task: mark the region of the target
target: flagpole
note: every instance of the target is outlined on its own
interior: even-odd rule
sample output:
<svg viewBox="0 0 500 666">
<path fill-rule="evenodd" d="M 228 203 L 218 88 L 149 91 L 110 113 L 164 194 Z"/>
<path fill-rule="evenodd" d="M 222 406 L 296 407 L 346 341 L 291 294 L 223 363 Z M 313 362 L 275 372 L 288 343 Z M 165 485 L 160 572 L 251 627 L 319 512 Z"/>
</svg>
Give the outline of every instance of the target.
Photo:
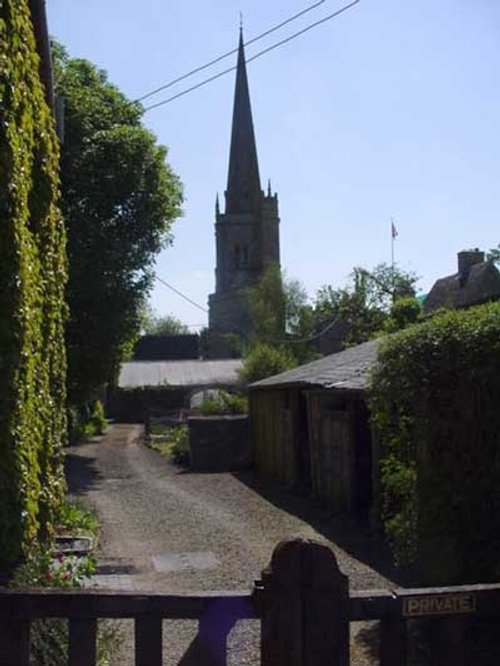
<svg viewBox="0 0 500 666">
<path fill-rule="evenodd" d="M 394 222 L 394 218 L 391 217 L 391 262 L 392 284 L 392 299 L 394 303 L 395 287 L 395 266 L 394 249 L 394 245 L 396 233 L 396 228 Z"/>
</svg>

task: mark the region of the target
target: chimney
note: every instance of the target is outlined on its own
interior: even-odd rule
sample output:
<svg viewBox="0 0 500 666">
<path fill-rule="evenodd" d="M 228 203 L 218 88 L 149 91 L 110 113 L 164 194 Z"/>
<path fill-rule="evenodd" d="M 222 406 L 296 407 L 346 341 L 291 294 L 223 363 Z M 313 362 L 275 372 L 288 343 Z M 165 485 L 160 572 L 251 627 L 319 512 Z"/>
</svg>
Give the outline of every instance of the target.
<svg viewBox="0 0 500 666">
<path fill-rule="evenodd" d="M 477 247 L 476 249 L 462 251 L 458 253 L 458 269 L 459 279 L 465 281 L 469 274 L 471 267 L 476 264 L 483 263 L 485 260 L 484 252 L 479 250 Z"/>
</svg>

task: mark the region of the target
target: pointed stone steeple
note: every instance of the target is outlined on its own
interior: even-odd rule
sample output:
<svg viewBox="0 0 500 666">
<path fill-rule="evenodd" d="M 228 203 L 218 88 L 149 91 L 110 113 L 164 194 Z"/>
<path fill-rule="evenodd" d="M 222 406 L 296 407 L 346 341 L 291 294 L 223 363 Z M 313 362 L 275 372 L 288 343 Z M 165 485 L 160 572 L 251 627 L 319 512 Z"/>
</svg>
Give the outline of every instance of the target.
<svg viewBox="0 0 500 666">
<path fill-rule="evenodd" d="M 246 68 L 243 38 L 243 33 L 240 28 L 240 34 L 233 114 L 228 180 L 226 194 L 226 213 L 240 213 L 255 212 L 261 200 L 261 189 L 256 146 Z"/>
<path fill-rule="evenodd" d="M 231 347 L 236 338 L 245 343 L 252 339 L 254 324 L 249 305 L 248 290 L 256 285 L 269 265 L 280 263 L 278 198 L 271 194 L 270 183 L 266 197 L 261 187 L 245 60 L 243 36 L 240 30 L 228 179 L 225 195 L 225 212 L 222 213 L 216 199 L 215 233 L 216 249 L 215 292 L 209 295 L 209 333 L 208 352 L 211 357 L 233 357 L 240 347 Z"/>
</svg>

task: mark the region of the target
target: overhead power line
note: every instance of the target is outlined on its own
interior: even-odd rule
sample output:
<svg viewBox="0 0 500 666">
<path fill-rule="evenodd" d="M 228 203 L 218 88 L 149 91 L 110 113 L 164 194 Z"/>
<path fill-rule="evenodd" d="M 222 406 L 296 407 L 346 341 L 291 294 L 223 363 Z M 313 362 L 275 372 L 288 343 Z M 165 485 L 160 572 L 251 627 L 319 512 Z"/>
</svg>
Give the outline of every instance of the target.
<svg viewBox="0 0 500 666">
<path fill-rule="evenodd" d="M 175 293 L 188 302 L 199 309 L 208 314 L 208 310 L 204 307 L 197 303 L 193 300 L 177 289 L 161 278 L 155 274 L 155 279 Z"/>
<path fill-rule="evenodd" d="M 227 58 L 237 52 L 239 48 L 235 48 L 200 66 L 166 83 L 134 100 L 136 102 L 140 102 L 208 68 Z M 328 0 L 320 0 L 312 5 L 281 22 L 255 37 L 244 43 L 247 46 L 269 35 L 301 17 L 307 13 L 315 9 L 326 2 Z"/>
<path fill-rule="evenodd" d="M 360 0 L 354 0 L 350 4 L 315 22 L 307 26 L 301 30 L 259 52 L 250 58 L 246 59 L 246 63 L 249 63 L 276 49 L 293 40 L 324 23 L 333 19 L 345 12 L 360 2 Z M 146 112 L 167 104 L 195 90 L 204 86 L 233 71 L 237 68 L 237 64 L 220 72 L 166 99 L 146 107 L 144 110 Z"/>
</svg>

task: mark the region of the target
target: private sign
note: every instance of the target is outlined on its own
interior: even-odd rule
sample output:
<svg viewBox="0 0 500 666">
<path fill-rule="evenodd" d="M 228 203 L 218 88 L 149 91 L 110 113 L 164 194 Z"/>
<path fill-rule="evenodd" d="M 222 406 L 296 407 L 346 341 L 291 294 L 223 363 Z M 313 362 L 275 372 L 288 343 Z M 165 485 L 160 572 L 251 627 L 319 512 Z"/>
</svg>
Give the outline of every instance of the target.
<svg viewBox="0 0 500 666">
<path fill-rule="evenodd" d="M 455 595 L 437 595 L 413 597 L 404 598 L 403 603 L 403 616 L 413 616 L 440 615 L 451 614 L 465 614 L 475 612 L 475 596 L 468 594 L 457 594 Z"/>
</svg>

